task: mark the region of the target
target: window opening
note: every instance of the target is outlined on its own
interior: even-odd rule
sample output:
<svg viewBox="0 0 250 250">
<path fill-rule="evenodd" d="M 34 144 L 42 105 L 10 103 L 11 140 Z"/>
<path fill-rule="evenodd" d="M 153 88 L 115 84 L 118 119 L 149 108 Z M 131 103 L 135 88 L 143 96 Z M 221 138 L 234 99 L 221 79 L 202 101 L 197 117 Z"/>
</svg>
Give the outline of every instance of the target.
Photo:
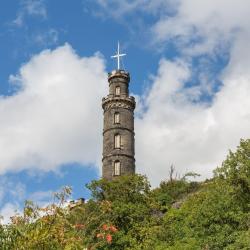
<svg viewBox="0 0 250 250">
<path fill-rule="evenodd" d="M 120 122 L 120 113 L 116 112 L 114 115 L 114 122 L 115 124 L 119 124 Z"/>
<path fill-rule="evenodd" d="M 120 86 L 117 86 L 115 89 L 115 95 L 119 96 L 120 94 Z"/>
<path fill-rule="evenodd" d="M 117 176 L 121 175 L 121 165 L 120 161 L 115 161 L 114 166 L 114 175 Z"/>
<path fill-rule="evenodd" d="M 121 136 L 118 134 L 116 134 L 115 137 L 115 147 L 116 149 L 119 148 L 117 149 L 121 148 Z"/>
</svg>

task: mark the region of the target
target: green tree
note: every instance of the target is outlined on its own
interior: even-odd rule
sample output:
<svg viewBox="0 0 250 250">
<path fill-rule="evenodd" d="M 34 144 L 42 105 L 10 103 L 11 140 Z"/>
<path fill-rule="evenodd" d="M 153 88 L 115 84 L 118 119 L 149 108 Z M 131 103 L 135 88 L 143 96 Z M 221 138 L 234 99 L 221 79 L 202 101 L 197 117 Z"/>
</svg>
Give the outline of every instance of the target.
<svg viewBox="0 0 250 250">
<path fill-rule="evenodd" d="M 23 215 L 17 215 L 12 218 L 12 223 L 8 225 L 1 225 L 0 235 L 1 249 L 25 250 L 30 249 L 28 250 L 66 249 L 84 249 L 83 242 L 75 225 L 70 223 L 69 217 L 70 215 L 68 206 L 66 206 L 66 200 L 72 190 L 66 186 L 61 192 L 55 194 L 55 202 L 43 208 L 36 205 L 32 201 L 27 201 L 25 204 Z"/>
<path fill-rule="evenodd" d="M 250 139 L 246 140 L 241 140 L 236 152 L 234 154 L 231 150 L 226 160 L 222 163 L 222 167 L 215 169 L 215 176 L 220 179 L 228 183 L 234 190 L 234 195 L 236 195 L 238 200 L 246 211 L 250 211 Z"/>
<path fill-rule="evenodd" d="M 152 232 L 157 229 L 157 220 L 153 215 L 154 207 L 152 206 L 153 202 L 150 196 L 150 186 L 146 177 L 139 175 L 134 175 L 130 176 L 121 176 L 112 181 L 109 181 L 102 179 L 98 181 L 94 181 L 87 186 L 91 190 L 93 198 L 84 206 L 84 211 L 81 215 L 81 221 L 84 221 L 86 226 L 86 243 L 95 249 L 152 249 L 152 244 L 156 240 L 152 238 Z M 97 236 L 103 235 L 107 236 L 107 234 L 111 234 L 113 240 L 107 244 L 107 239 Z M 109 230 L 103 230 L 104 227 L 114 227 L 117 229 L 114 233 Z M 79 215 L 75 217 L 79 219 Z"/>
<path fill-rule="evenodd" d="M 179 179 L 173 177 L 173 170 L 169 180 L 161 182 L 158 188 L 151 190 L 150 185 L 146 177 L 141 175 L 123 176 L 117 178 L 112 181 L 108 181 L 103 179 L 91 182 L 88 186 L 92 195 L 91 199 L 84 204 L 79 204 L 73 208 L 67 205 L 67 201 L 72 190 L 66 187 L 59 193 L 55 194 L 55 201 L 46 207 L 39 207 L 30 201 L 26 202 L 23 214 L 14 216 L 11 223 L 7 225 L 0 225 L 0 249 L 7 250 L 12 249 L 17 250 L 28 249 L 32 250 L 53 249 L 72 249 L 104 250 L 108 249 L 117 250 L 125 249 L 130 250 L 179 250 L 193 250 L 197 249 L 210 250 L 225 249 L 229 250 L 250 249 L 250 140 L 242 140 L 236 152 L 230 152 L 227 158 L 220 167 L 216 169 L 214 178 L 201 183 L 188 181 L 188 177 L 197 175 L 190 173 Z"/>
<path fill-rule="evenodd" d="M 250 219 L 249 208 L 250 202 L 249 198 L 250 164 L 250 140 L 242 140 L 236 152 L 230 152 L 226 160 L 223 162 L 222 167 L 218 168 L 215 173 L 215 178 L 202 184 L 198 191 L 188 196 L 179 209 L 173 207 L 165 214 L 164 219 L 163 232 L 160 236 L 161 240 L 165 245 L 165 249 L 236 249 L 249 249 L 249 231 Z"/>
</svg>

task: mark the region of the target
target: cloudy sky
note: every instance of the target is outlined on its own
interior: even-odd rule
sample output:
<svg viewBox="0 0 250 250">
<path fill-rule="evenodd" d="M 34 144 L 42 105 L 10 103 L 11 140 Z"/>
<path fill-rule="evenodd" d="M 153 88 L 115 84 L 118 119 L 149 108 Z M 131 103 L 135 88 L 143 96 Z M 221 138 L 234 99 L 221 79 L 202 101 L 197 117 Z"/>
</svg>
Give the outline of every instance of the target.
<svg viewBox="0 0 250 250">
<path fill-rule="evenodd" d="M 84 186 L 93 179 L 100 178 L 102 142 L 102 117 L 101 100 L 108 92 L 107 73 L 117 66 L 110 56 L 116 52 L 116 44 L 119 39 L 123 52 L 127 53 L 122 66 L 131 73 L 130 92 L 138 99 L 135 119 L 137 172 L 148 176 L 153 186 L 168 177 L 169 167 L 173 164 L 180 175 L 192 170 L 200 174 L 203 179 L 211 177 L 213 169 L 220 165 L 230 149 L 235 150 L 241 138 L 250 138 L 250 0 L 244 0 L 96 0 L 55 1 L 43 0 L 5 0 L 0 2 L 0 192 L 0 213 L 6 217 L 21 209 L 25 199 L 32 199 L 42 204 L 49 201 L 51 194 L 65 185 L 73 186 L 73 198 L 88 197 L 88 192 Z"/>
</svg>

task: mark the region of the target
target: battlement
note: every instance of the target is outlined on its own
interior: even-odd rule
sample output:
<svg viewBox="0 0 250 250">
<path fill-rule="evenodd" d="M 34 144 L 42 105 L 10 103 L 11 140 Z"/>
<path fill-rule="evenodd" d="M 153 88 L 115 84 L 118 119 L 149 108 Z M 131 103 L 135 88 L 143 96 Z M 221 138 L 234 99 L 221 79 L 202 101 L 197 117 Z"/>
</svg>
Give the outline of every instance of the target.
<svg viewBox="0 0 250 250">
<path fill-rule="evenodd" d="M 116 78 L 125 78 L 128 83 L 130 80 L 130 76 L 129 72 L 128 72 L 124 70 L 113 70 L 112 72 L 108 73 L 108 81 L 110 82 L 111 79 Z"/>
</svg>

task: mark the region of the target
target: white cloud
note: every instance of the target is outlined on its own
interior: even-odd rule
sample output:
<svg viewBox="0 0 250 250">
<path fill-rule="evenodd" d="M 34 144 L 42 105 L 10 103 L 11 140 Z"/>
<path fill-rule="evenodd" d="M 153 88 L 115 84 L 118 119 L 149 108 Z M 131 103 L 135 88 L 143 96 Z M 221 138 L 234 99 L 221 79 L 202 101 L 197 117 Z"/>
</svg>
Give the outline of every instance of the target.
<svg viewBox="0 0 250 250">
<path fill-rule="evenodd" d="M 113 16 L 114 8 L 118 10 L 117 18 L 128 16 L 132 12 L 136 13 L 144 9 L 144 19 L 146 13 L 155 15 L 155 23 L 144 22 L 147 26 L 151 26 L 151 36 L 153 48 L 166 47 L 172 42 L 178 50 L 181 59 L 175 61 L 161 60 L 155 79 L 153 79 L 151 89 L 141 98 L 139 115 L 136 119 L 136 152 L 137 166 L 139 171 L 148 175 L 154 184 L 168 177 L 169 166 L 173 163 L 180 174 L 191 170 L 200 173 L 203 177 L 211 177 L 213 169 L 225 159 L 229 149 L 235 149 L 239 142 L 240 138 L 250 138 L 250 75 L 249 71 L 250 63 L 250 52 L 249 48 L 250 32 L 250 2 L 246 0 L 233 1 L 223 0 L 216 1 L 206 0 L 192 0 L 164 1 L 134 1 L 132 5 L 130 1 L 103 1 L 101 6 Z M 221 89 L 217 92 L 213 91 L 217 76 L 211 70 L 211 65 L 218 54 L 222 59 L 226 53 L 229 57 L 229 63 L 218 78 L 222 83 Z M 200 65 L 189 64 L 193 58 L 204 55 Z M 196 76 L 198 85 L 187 87 L 191 76 Z M 202 93 L 212 97 L 211 103 L 205 103 L 202 99 Z M 115 2 L 118 7 L 113 4 Z"/>
<path fill-rule="evenodd" d="M 52 170 L 61 165 L 69 163 L 76 162 L 87 165 L 96 165 L 100 162 L 101 152 L 101 138 L 102 120 L 101 99 L 104 95 L 106 91 L 107 85 L 103 59 L 99 54 L 88 58 L 80 58 L 70 46 L 67 44 L 52 51 L 46 50 L 32 58 L 29 62 L 22 66 L 17 76 L 11 76 L 11 81 L 17 84 L 21 88 L 12 96 L 6 97 L 2 96 L 0 100 L 0 115 L 1 119 L 0 130 L 0 148 L 1 152 L 0 161 L 0 174 L 10 170 L 18 171 L 24 169 L 31 169 Z"/>
<path fill-rule="evenodd" d="M 167 46 L 169 42 L 173 42 L 177 47 L 180 52 L 184 52 L 187 55 L 197 55 L 205 53 L 220 53 L 231 45 L 238 36 L 240 32 L 244 32 L 249 31 L 250 14 L 249 16 L 250 2 L 247 0 L 241 0 L 237 1 L 231 0 L 220 0 L 216 1 L 206 0 L 201 1 L 199 0 L 139 0 L 132 1 L 128 0 L 96 0 L 95 2 L 101 7 L 106 16 L 110 16 L 116 19 L 123 19 L 131 28 L 131 19 L 126 17 L 131 14 L 135 14 L 135 21 L 133 18 L 133 27 L 141 29 L 145 32 L 151 29 L 151 33 L 147 34 L 154 46 L 154 50 L 160 45 Z M 136 19 L 145 19 L 142 25 L 135 25 Z M 150 22 L 147 15 L 153 15 L 154 17 Z M 133 32 L 138 34 L 138 30 Z"/>
<path fill-rule="evenodd" d="M 25 18 L 28 16 L 36 16 L 46 20 L 47 16 L 47 10 L 43 0 L 22 0 L 20 6 L 21 4 L 21 6 L 17 14 L 16 18 L 12 23 L 15 25 L 20 27 L 23 26 Z"/>
<path fill-rule="evenodd" d="M 0 219 L 0 223 L 2 223 L 6 224 L 10 222 L 10 217 L 15 215 L 18 211 L 20 214 L 21 208 L 20 204 L 24 205 L 23 204 L 24 200 L 26 196 L 26 187 L 23 183 L 11 180 L 11 179 L 6 176 L 0 176 L 0 187 L 1 185 L 0 194 L 0 217 L 3 217 Z"/>
<path fill-rule="evenodd" d="M 3 224 L 7 224 L 11 222 L 11 221 L 10 217 L 14 216 L 18 214 L 21 214 L 21 209 L 17 204 L 13 203 L 7 203 L 1 208 L 0 212 L 0 216 L 2 216 L 1 223 Z"/>
<path fill-rule="evenodd" d="M 168 168 L 172 163 L 176 165 L 177 171 L 182 172 L 191 170 L 196 171 L 206 177 L 211 176 L 212 170 L 224 160 L 229 148 L 234 149 L 239 142 L 239 138 L 250 138 L 249 128 L 250 124 L 250 75 L 249 71 L 250 61 L 249 41 L 250 35 L 249 16 L 250 2 L 243 0 L 237 2 L 220 0 L 216 2 L 191 0 L 187 1 L 182 0 L 179 5 L 176 15 L 162 17 L 152 28 L 155 34 L 156 41 L 164 44 L 170 40 L 177 44 L 183 56 L 182 60 L 186 62 L 186 55 L 196 56 L 204 53 L 211 57 L 215 54 L 222 56 L 225 51 L 229 52 L 230 59 L 220 78 L 223 84 L 221 90 L 217 93 L 212 93 L 214 97 L 210 106 L 206 106 L 202 103 L 192 103 L 190 96 L 190 88 L 183 87 L 188 78 L 179 80 L 179 85 L 176 89 L 175 81 L 184 70 L 178 63 L 163 61 L 160 65 L 158 76 L 146 101 L 148 108 L 142 119 L 138 121 L 138 126 L 145 126 L 147 131 L 140 129 L 138 137 L 138 145 L 144 145 L 148 133 L 152 138 L 154 149 L 150 154 L 150 149 L 138 149 L 139 159 L 142 159 L 142 155 L 146 155 L 146 168 L 142 171 L 149 172 L 155 183 L 168 174 Z M 197 73 L 195 68 L 188 66 L 190 75 Z M 201 82 L 198 88 L 203 88 L 197 92 L 199 96 L 205 89 Z M 171 92 L 167 92 L 166 85 L 173 88 Z M 172 76 L 173 79 L 164 79 L 165 75 Z M 206 68 L 202 67 L 199 69 L 204 71 L 206 76 Z M 209 90 L 210 81 L 205 84 Z M 182 72 L 176 73 L 176 67 Z M 144 164 L 139 160 L 139 165 Z"/>
<path fill-rule="evenodd" d="M 188 171 L 194 171 L 202 175 L 203 178 L 207 177 L 211 177 L 213 169 L 221 164 L 230 149 L 234 150 L 239 143 L 240 138 L 250 138 L 250 74 L 248 70 L 250 66 L 250 52 L 246 51 L 244 57 L 242 54 L 245 47 L 241 47 L 241 51 L 238 46 L 236 50 L 232 52 L 232 61 L 227 68 L 221 78 L 223 85 L 221 89 L 214 97 L 213 101 L 210 105 L 206 105 L 202 102 L 196 103 L 192 101 L 193 92 L 185 86 L 191 73 L 192 68 L 184 63 L 162 60 L 160 64 L 158 73 L 154 81 L 151 89 L 148 95 L 142 101 L 146 107 L 142 117 L 136 119 L 136 154 L 138 170 L 148 175 L 154 185 L 164 178 L 167 178 L 170 165 L 174 164 L 178 173 L 183 174 Z"/>
<path fill-rule="evenodd" d="M 116 19 L 120 19 L 124 17 L 124 16 L 128 14 L 132 14 L 134 12 L 148 13 L 150 14 L 157 15 L 163 11 L 165 13 L 172 13 L 176 8 L 176 0 L 136 0 L 132 1 L 128 0 L 96 0 L 97 5 L 101 8 L 102 12 L 97 12 L 99 11 L 95 9 L 95 14 L 99 16 L 106 17 L 107 17 L 107 14 L 112 17 Z"/>
<path fill-rule="evenodd" d="M 15 216 L 18 212 L 21 216 L 24 205 L 26 199 L 33 202 L 40 207 L 45 207 L 54 202 L 54 192 L 61 192 L 61 190 L 48 190 L 44 191 L 40 190 L 30 193 L 27 192 L 27 188 L 25 184 L 19 181 L 17 181 L 5 175 L 6 176 L 0 176 L 0 187 L 1 185 L 0 194 L 0 223 L 6 224 L 10 222 L 10 217 Z"/>
<path fill-rule="evenodd" d="M 26 0 L 22 2 L 25 9 L 29 15 L 35 15 L 40 16 L 44 18 L 48 17 L 47 16 L 47 11 L 43 0 Z"/>
<path fill-rule="evenodd" d="M 47 46 L 45 47 L 56 44 L 58 43 L 59 36 L 59 32 L 56 29 L 50 28 L 48 31 L 40 32 L 35 35 L 34 35 L 33 39 L 35 43 L 41 46 Z"/>
<path fill-rule="evenodd" d="M 33 202 L 40 207 L 45 207 L 51 204 L 55 201 L 54 198 L 55 198 L 54 195 L 56 191 L 48 190 L 44 191 L 37 191 L 32 193 L 28 196 L 27 200 L 29 200 Z M 59 191 L 60 193 L 60 190 Z"/>
<path fill-rule="evenodd" d="M 249 14 L 250 4 L 248 0 L 231 1 L 225 0 L 213 1 L 205 0 L 201 1 L 197 0 L 192 0 L 188 1 L 182 0 L 179 3 L 176 14 L 172 16 L 166 15 L 161 17 L 152 28 L 153 35 L 155 41 L 164 43 L 168 40 L 173 39 L 175 43 L 179 43 L 179 49 L 193 55 L 198 54 L 215 52 L 219 53 L 228 46 L 233 43 L 238 36 L 240 32 L 249 32 L 249 26 L 250 18 Z"/>
<path fill-rule="evenodd" d="M 230 148 L 234 150 L 241 138 L 250 138 L 250 72 L 250 49 L 249 51 L 250 29 L 249 1 L 241 0 L 236 2 L 223 0 L 217 2 L 192 0 L 168 1 L 166 6 L 163 1 L 109 1 L 99 0 L 99 4 L 107 11 L 117 10 L 115 17 L 143 9 L 149 13 L 162 13 L 151 30 L 154 34 L 154 42 L 166 45 L 170 40 L 178 46 L 183 57 L 175 61 L 161 60 L 158 72 L 153 80 L 150 90 L 141 97 L 140 108 L 140 117 L 136 117 L 136 155 L 138 172 L 146 173 L 154 184 L 167 177 L 170 164 L 174 164 L 178 172 L 195 171 L 206 177 L 211 176 L 213 169 L 221 163 Z M 104 70 L 104 63 L 100 56 L 94 56 L 90 58 L 79 58 L 68 44 L 53 51 L 44 51 L 21 68 L 20 75 L 10 78 L 19 81 L 20 89 L 14 96 L 0 98 L 0 115 L 2 119 L 0 126 L 0 151 L 3 152 L 0 157 L 0 172 L 30 168 L 49 170 L 70 162 L 98 165 L 101 155 L 100 147 L 102 138 L 101 132 L 102 114 L 100 103 L 101 97 L 107 94 L 107 82 Z M 196 70 L 187 58 L 203 54 L 212 57 L 216 54 L 223 55 L 224 51 L 229 52 L 230 60 L 220 77 L 222 86 L 219 92 L 214 93 L 207 72 L 203 73 L 202 80 L 198 86 L 187 87 L 186 83 Z M 213 96 L 211 103 L 197 102 L 205 91 Z"/>
<path fill-rule="evenodd" d="M 22 191 L 21 196 L 19 196 L 20 192 L 19 188 L 15 186 L 14 182 L 8 181 L 8 187 L 4 187 L 5 196 L 7 197 L 7 202 L 1 205 L 1 201 L 0 204 L 0 219 L 1 217 L 0 222 L 4 224 L 7 224 L 11 222 L 11 217 L 17 215 L 17 214 L 22 215 L 22 211 L 24 206 L 24 200 L 28 200 L 33 202 L 34 204 L 39 206 L 40 207 L 45 207 L 53 203 L 53 196 L 54 192 L 52 190 L 44 191 L 37 191 L 30 194 L 28 194 L 23 192 Z M 23 184 L 19 183 L 18 182 L 19 187 L 20 185 L 24 186 Z"/>
<path fill-rule="evenodd" d="M 0 176 L 0 187 L 1 185 L 0 194 L 0 208 L 3 204 L 3 201 L 6 199 L 13 199 L 17 202 L 22 202 L 25 196 L 26 192 L 26 187 L 23 183 L 14 181 L 9 178 L 5 176 Z"/>
</svg>

